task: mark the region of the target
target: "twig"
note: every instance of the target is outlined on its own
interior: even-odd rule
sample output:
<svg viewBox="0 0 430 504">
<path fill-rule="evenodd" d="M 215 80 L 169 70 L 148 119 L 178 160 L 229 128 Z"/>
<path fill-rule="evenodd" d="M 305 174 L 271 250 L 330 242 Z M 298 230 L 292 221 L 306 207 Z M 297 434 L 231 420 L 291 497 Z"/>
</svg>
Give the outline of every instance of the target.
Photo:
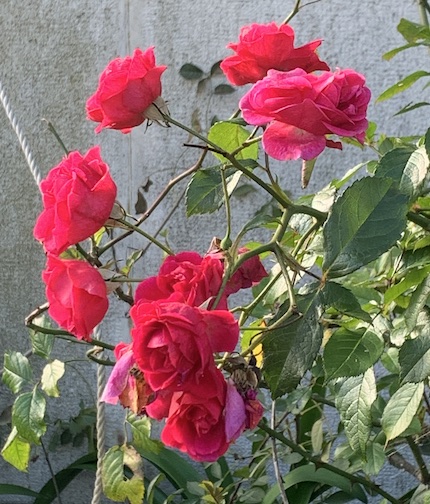
<svg viewBox="0 0 430 504">
<path fill-rule="evenodd" d="M 430 475 L 426 464 L 420 450 L 416 444 L 411 436 L 407 436 L 405 439 L 418 465 L 421 475 L 421 480 L 423 484 L 428 485 L 430 481 Z"/>
<path fill-rule="evenodd" d="M 275 476 L 279 486 L 282 502 L 285 504 L 289 504 L 288 498 L 284 487 L 284 483 L 280 472 L 278 456 L 276 444 L 276 439 L 272 437 L 271 439 L 272 443 L 272 457 Z M 276 424 L 276 400 L 272 400 L 271 423 L 271 428 L 275 430 Z"/>
<path fill-rule="evenodd" d="M 48 453 L 46 449 L 42 440 L 41 438 L 40 441 L 48 467 L 50 473 L 57 498 L 59 504 L 62 504 L 62 502 L 58 485 L 56 479 L 56 477 L 51 464 L 50 461 Z"/>
</svg>

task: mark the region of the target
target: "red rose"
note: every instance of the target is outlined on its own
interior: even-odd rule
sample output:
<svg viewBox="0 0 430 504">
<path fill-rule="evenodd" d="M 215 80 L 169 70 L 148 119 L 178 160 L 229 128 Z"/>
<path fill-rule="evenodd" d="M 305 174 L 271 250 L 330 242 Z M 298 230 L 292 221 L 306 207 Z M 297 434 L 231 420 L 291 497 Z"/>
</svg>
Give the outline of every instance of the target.
<svg viewBox="0 0 430 504">
<path fill-rule="evenodd" d="M 268 70 L 272 69 L 287 71 L 299 68 L 311 73 L 316 70 L 329 70 L 328 65 L 320 60 L 315 51 L 321 45 L 321 40 L 316 40 L 298 48 L 294 48 L 294 30 L 289 26 L 285 24 L 278 26 L 273 22 L 268 24 L 252 24 L 241 29 L 238 43 L 230 43 L 227 47 L 233 50 L 237 54 L 225 58 L 221 64 L 221 68 L 230 82 L 235 85 L 242 85 L 256 82 L 267 75 Z"/>
<path fill-rule="evenodd" d="M 42 273 L 42 278 L 46 285 L 46 294 L 49 305 L 48 313 L 59 325 L 80 339 L 89 339 L 91 332 L 102 320 L 108 309 L 107 291 L 105 283 L 99 272 L 87 262 L 78 260 L 63 260 L 48 254 L 46 269 Z"/>
<path fill-rule="evenodd" d="M 167 257 L 163 263 L 157 276 L 146 279 L 138 285 L 135 294 L 135 302 L 142 301 L 148 302 L 158 300 L 182 301 L 192 306 L 200 306 L 207 302 L 207 307 L 211 307 L 210 301 L 215 299 L 221 286 L 224 269 L 223 263 L 217 258 L 209 256 L 202 257 L 197 252 L 183 252 L 176 255 Z M 223 295 L 216 309 L 227 309 L 226 295 Z"/>
<path fill-rule="evenodd" d="M 319 155 L 327 145 L 331 147 L 341 147 L 341 143 L 335 143 L 326 139 L 325 135 L 332 134 L 355 138 L 362 143 L 368 124 L 366 117 L 367 109 L 371 94 L 365 83 L 364 77 L 353 70 L 338 70 L 334 72 L 324 72 L 319 75 L 308 74 L 303 70 L 297 69 L 290 72 L 269 71 L 267 77 L 256 83 L 252 88 L 240 101 L 240 107 L 244 118 L 249 124 L 262 125 L 269 123 L 263 135 L 263 148 L 272 157 L 279 160 L 298 159 L 310 160 Z"/>
<path fill-rule="evenodd" d="M 155 392 L 164 389 L 181 390 L 192 383 L 199 383 L 207 368 L 214 365 L 213 352 L 233 351 L 237 343 L 239 334 L 238 324 L 230 312 L 223 310 L 207 311 L 181 303 L 171 302 L 155 301 L 151 303 L 138 302 L 131 308 L 130 315 L 134 323 L 134 327 L 131 332 L 133 341 L 133 351 L 137 364 L 143 373 L 146 381 Z"/>
<path fill-rule="evenodd" d="M 88 119 L 101 123 L 94 131 L 99 132 L 104 128 L 110 128 L 120 130 L 124 133 L 128 133 L 132 128 L 141 124 L 151 115 L 151 106 L 161 95 L 161 75 L 167 67 L 155 65 L 154 47 L 150 47 L 144 52 L 137 48 L 134 52 L 132 57 L 128 56 L 123 59 L 117 58 L 109 63 L 105 70 L 101 74 L 97 91 L 88 100 L 86 106 Z M 158 101 L 158 107 L 163 108 L 165 102 Z"/>
<path fill-rule="evenodd" d="M 38 218 L 34 230 L 34 237 L 43 243 L 45 251 L 58 255 L 70 246 L 90 237 L 103 226 L 110 216 L 115 200 L 117 191 L 116 186 L 110 175 L 108 166 L 103 162 L 100 156 L 100 148 L 97 146 L 92 148 L 83 156 L 77 151 L 72 152 L 49 172 L 48 176 L 41 183 L 40 188 L 42 192 L 44 209 Z"/>
<path fill-rule="evenodd" d="M 222 374 L 215 366 L 207 369 L 201 377 L 200 386 L 192 387 L 182 392 L 175 392 L 173 395 L 168 417 L 161 435 L 163 443 L 187 453 L 191 457 L 196 460 L 210 462 L 216 460 L 225 453 L 229 445 L 229 441 L 226 434 L 224 414 L 227 384 Z"/>
</svg>

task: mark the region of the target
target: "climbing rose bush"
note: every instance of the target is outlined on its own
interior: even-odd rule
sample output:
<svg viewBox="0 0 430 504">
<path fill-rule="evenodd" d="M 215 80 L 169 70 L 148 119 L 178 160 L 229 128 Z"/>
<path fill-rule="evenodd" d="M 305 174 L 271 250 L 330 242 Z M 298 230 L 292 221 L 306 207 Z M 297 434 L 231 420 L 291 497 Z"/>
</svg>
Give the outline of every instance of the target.
<svg viewBox="0 0 430 504">
<path fill-rule="evenodd" d="M 47 176 L 40 184 L 44 208 L 37 220 L 34 229 L 34 237 L 42 243 L 46 252 L 58 255 L 65 251 L 68 247 L 88 238 L 100 229 L 109 218 L 116 198 L 117 188 L 110 174 L 109 167 L 101 158 L 99 145 L 90 149 L 83 155 L 77 151 L 72 152 L 50 171 Z"/>
<path fill-rule="evenodd" d="M 328 65 L 319 59 L 316 50 L 321 44 L 322 40 L 316 40 L 302 46 L 295 48 L 294 43 L 295 34 L 293 28 L 287 24 L 278 25 L 273 22 L 266 24 L 253 24 L 242 27 L 238 42 L 228 44 L 228 48 L 232 49 L 236 54 L 225 58 L 220 65 L 227 78 L 232 84 L 240 86 L 249 83 L 255 83 L 267 75 L 268 70 L 272 69 L 287 71 L 300 68 L 307 72 L 311 72 L 319 70 L 329 70 Z"/>
<path fill-rule="evenodd" d="M 156 103 L 158 107 L 164 109 L 164 103 L 161 97 L 161 76 L 167 67 L 163 65 L 157 66 L 155 61 L 154 48 L 150 47 L 144 51 L 137 48 L 132 55 L 124 58 L 117 58 L 110 62 L 100 77 L 97 90 L 88 100 L 86 104 L 87 115 L 90 120 L 100 123 L 95 130 L 97 133 L 106 128 L 116 129 L 126 133 L 130 132 L 132 128 L 141 124 L 147 119 L 158 118 L 157 109 L 151 104 Z"/>
<path fill-rule="evenodd" d="M 354 138 L 363 143 L 364 137 L 368 124 L 366 114 L 371 95 L 370 91 L 365 85 L 365 77 L 351 69 L 309 74 L 299 68 L 288 73 L 270 69 L 267 76 L 257 83 L 240 99 L 240 107 L 243 117 L 248 123 L 261 126 L 268 125 L 263 134 L 262 144 L 265 151 L 272 157 L 279 160 L 299 159 L 310 160 L 316 158 L 326 146 L 339 148 L 341 144 L 333 142 L 325 137 L 331 134 Z"/>
</svg>

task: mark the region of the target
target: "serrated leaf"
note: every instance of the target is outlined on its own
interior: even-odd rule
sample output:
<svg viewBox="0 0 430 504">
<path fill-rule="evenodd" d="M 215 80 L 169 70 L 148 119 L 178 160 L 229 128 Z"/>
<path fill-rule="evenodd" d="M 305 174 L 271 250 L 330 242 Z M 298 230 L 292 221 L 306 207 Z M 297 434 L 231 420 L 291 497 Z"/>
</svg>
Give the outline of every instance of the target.
<svg viewBox="0 0 430 504">
<path fill-rule="evenodd" d="M 388 152 L 379 162 L 375 172 L 375 177 L 390 177 L 398 183 L 399 190 L 414 199 L 418 196 L 428 171 L 429 161 L 425 147 L 422 146 L 412 152 L 407 148 L 398 148 Z"/>
<path fill-rule="evenodd" d="M 345 191 L 343 195 L 334 203 L 331 213 L 323 229 L 325 252 L 323 267 L 325 277 L 332 278 L 343 276 L 354 271 L 378 257 L 392 246 L 400 236 L 406 225 L 406 216 L 408 208 L 408 197 L 397 190 L 392 179 L 366 177 L 357 181 Z"/>
<path fill-rule="evenodd" d="M 32 346 L 33 353 L 47 359 L 50 355 L 54 344 L 55 338 L 52 334 L 47 334 L 31 329 L 30 332 L 30 338 Z M 46 328 L 50 328 L 52 326 L 49 320 L 44 314 L 34 320 L 34 323 L 39 326 Z"/>
<path fill-rule="evenodd" d="M 311 367 L 320 348 L 322 337 L 322 328 L 319 322 L 321 311 L 321 305 L 318 293 L 298 299 L 298 309 L 302 313 L 302 317 L 294 322 L 287 321 L 285 327 L 280 327 L 269 332 L 263 342 L 263 352 L 264 356 L 263 371 L 273 398 L 279 397 L 294 390 L 306 372 Z"/>
<path fill-rule="evenodd" d="M 423 326 L 418 337 L 411 339 L 405 341 L 399 351 L 400 377 L 402 383 L 409 382 L 417 383 L 426 380 L 430 375 L 430 332 L 427 326 Z"/>
<path fill-rule="evenodd" d="M 427 276 L 418 286 L 413 293 L 409 304 L 404 314 L 406 325 L 409 330 L 411 330 L 416 326 L 418 318 L 428 299 L 430 295 L 430 276 Z"/>
<path fill-rule="evenodd" d="M 384 346 L 382 338 L 371 330 L 367 330 L 360 328 L 353 331 L 345 328 L 341 327 L 332 334 L 325 346 L 323 356 L 323 361 L 327 379 L 331 379 L 341 377 L 350 377 L 359 375 L 363 373 L 373 365 L 378 360 L 382 353 Z"/>
<path fill-rule="evenodd" d="M 103 489 L 106 496 L 110 499 L 116 502 L 124 502 L 127 498 L 131 504 L 142 504 L 144 493 L 144 483 L 140 465 L 140 457 L 133 448 L 124 445 L 122 446 L 114 446 L 108 450 L 103 459 L 102 472 Z M 124 467 L 125 463 L 133 472 L 133 476 L 129 479 L 124 472 Z"/>
<path fill-rule="evenodd" d="M 2 379 L 3 383 L 15 394 L 21 391 L 24 385 L 32 384 L 32 371 L 28 359 L 22 353 L 13 351 L 4 354 L 4 367 Z"/>
<path fill-rule="evenodd" d="M 220 208 L 224 200 L 224 193 L 222 183 L 221 167 L 213 167 L 200 170 L 193 175 L 187 187 L 186 194 L 186 198 L 187 216 L 198 214 L 212 213 Z M 226 174 L 227 192 L 230 196 L 240 180 L 241 172 L 233 172 L 229 169 Z"/>
<path fill-rule="evenodd" d="M 18 470 L 27 472 L 28 465 L 30 457 L 30 444 L 19 436 L 16 427 L 13 428 L 1 452 L 2 455 L 5 461 L 14 466 Z"/>
<path fill-rule="evenodd" d="M 250 136 L 250 132 L 245 128 L 239 124 L 228 122 L 217 122 L 210 128 L 208 135 L 208 139 L 225 151 L 231 153 L 241 146 Z M 246 159 L 258 160 L 258 147 L 257 143 L 253 143 L 240 151 L 235 158 L 241 160 Z M 213 153 L 215 157 L 224 163 L 228 161 L 220 154 Z"/>
<path fill-rule="evenodd" d="M 371 442 L 367 444 L 366 453 L 366 462 L 363 466 L 363 470 L 366 474 L 371 476 L 379 474 L 386 460 L 385 452 L 384 447 L 380 444 L 376 442 Z"/>
<path fill-rule="evenodd" d="M 404 91 L 410 87 L 421 78 L 430 76 L 430 73 L 422 70 L 414 72 L 398 82 L 383 92 L 376 100 L 376 102 L 380 102 L 390 98 L 398 94 L 399 93 Z"/>
<path fill-rule="evenodd" d="M 186 63 L 180 68 L 179 72 L 182 77 L 188 80 L 197 80 L 203 77 L 204 73 L 202 69 L 201 69 L 195 65 L 190 63 Z"/>
<path fill-rule="evenodd" d="M 335 282 L 326 282 L 322 291 L 322 296 L 323 304 L 328 307 L 332 307 L 341 313 L 369 322 L 371 322 L 371 318 L 369 314 L 362 309 L 359 302 L 352 292 L 343 286 Z"/>
<path fill-rule="evenodd" d="M 40 439 L 46 431 L 46 425 L 44 419 L 46 404 L 45 398 L 36 386 L 32 392 L 24 393 L 17 397 L 12 409 L 12 424 L 17 430 L 19 435 L 25 440 L 31 443 L 40 444 Z"/>
<path fill-rule="evenodd" d="M 363 458 L 366 453 L 366 448 L 372 426 L 371 407 L 377 396 L 376 382 L 373 369 L 369 368 L 363 375 L 344 379 L 336 395 L 336 406 L 339 412 L 349 442 L 352 449 L 361 454 Z"/>
<path fill-rule="evenodd" d="M 128 414 L 126 419 L 131 428 L 133 441 L 133 445 L 139 452 L 146 451 L 150 451 L 154 453 L 160 453 L 162 447 L 161 443 L 150 438 L 151 428 L 151 420 L 147 417 L 136 415 L 130 412 Z"/>
<path fill-rule="evenodd" d="M 420 383 L 406 383 L 395 392 L 387 403 L 382 415 L 382 429 L 386 435 L 387 441 L 394 439 L 399 436 L 408 428 L 416 413 L 421 403 L 424 390 L 424 385 L 421 381 Z"/>
<path fill-rule="evenodd" d="M 41 381 L 41 387 L 44 392 L 49 396 L 54 397 L 59 397 L 60 393 L 57 384 L 60 378 L 64 375 L 65 369 L 65 363 L 56 359 L 48 364 L 44 367 L 42 374 Z"/>
</svg>

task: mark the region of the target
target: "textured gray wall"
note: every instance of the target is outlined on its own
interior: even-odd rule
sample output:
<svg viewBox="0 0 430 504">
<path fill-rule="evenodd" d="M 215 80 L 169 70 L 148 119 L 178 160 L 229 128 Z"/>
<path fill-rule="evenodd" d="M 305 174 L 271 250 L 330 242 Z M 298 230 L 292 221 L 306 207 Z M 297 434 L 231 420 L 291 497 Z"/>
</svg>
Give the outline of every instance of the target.
<svg viewBox="0 0 430 504">
<path fill-rule="evenodd" d="M 172 116 L 188 124 L 195 110 L 205 128 L 215 111 L 219 117 L 227 117 L 236 106 L 240 91 L 228 96 L 212 96 L 210 90 L 197 94 L 195 83 L 184 81 L 177 72 L 184 63 L 191 62 L 208 71 L 212 64 L 229 53 L 224 46 L 237 38 L 240 27 L 246 23 L 282 20 L 292 8 L 294 0 L 220 0 L 216 2 L 175 0 L 38 0 L 33 2 L 0 0 L 0 77 L 44 175 L 62 158 L 62 151 L 41 120 L 45 117 L 53 123 L 69 148 L 84 151 L 95 143 L 101 143 L 103 156 L 109 164 L 119 188 L 119 200 L 133 212 L 137 189 L 149 176 L 153 183 L 147 195 L 150 202 L 170 178 L 192 163 L 196 153 L 183 150 L 186 134 L 173 128 L 141 127 L 126 136 L 110 130 L 94 135 L 94 125 L 85 120 L 85 100 L 96 88 L 99 73 L 113 57 L 129 53 L 136 47 L 155 46 L 157 63 L 169 65 L 163 77 L 163 95 L 168 102 Z M 319 55 L 332 66 L 351 67 L 365 74 L 374 97 L 387 87 L 414 70 L 425 67 L 426 52 L 418 49 L 400 55 L 390 62 L 381 61 L 381 54 L 403 43 L 395 28 L 400 18 L 417 19 L 417 4 L 411 0 L 396 2 L 389 0 L 322 0 L 305 7 L 293 21 L 299 44 L 315 38 L 324 38 Z M 44 265 L 42 249 L 32 238 L 33 223 L 41 208 L 40 197 L 6 117 L 0 109 L 0 224 L 0 282 L 2 289 L 0 308 L 0 350 L 14 349 L 24 351 L 29 347 L 27 332 L 23 324 L 24 316 L 44 300 L 40 273 Z M 389 102 L 370 106 L 369 118 L 377 122 L 380 130 L 395 135 L 424 132 L 428 126 L 426 108 L 398 118 L 392 118 L 393 113 L 409 101 L 425 99 L 418 83 L 409 93 Z M 212 236 L 223 234 L 223 214 L 186 220 L 181 206 L 170 223 L 169 242 L 175 250 L 190 248 L 204 252 Z M 368 157 L 369 153 L 347 148 L 342 152 L 325 152 L 318 161 L 308 193 L 327 184 L 331 178 Z M 90 404 L 91 397 L 77 375 L 72 372 L 70 378 L 59 382 L 63 397 L 61 409 L 52 406 L 51 419 L 66 418 L 77 413 L 80 397 Z M 20 474 L 0 460 L 0 482 L 14 482 L 37 489 L 49 478 L 45 462 L 41 456 L 31 466 L 29 474 Z M 104 337 L 113 342 L 127 338 L 128 325 L 123 305 L 113 302 L 103 329 Z M 299 162 L 277 167 L 286 188 L 299 195 Z M 65 497 L 64 503 L 89 503 L 91 480 L 83 477 Z M 147 223 L 147 230 L 156 229 L 181 193 L 183 185 L 157 211 Z M 235 203 L 234 210 L 239 221 L 253 214 L 256 207 L 241 201 Z M 161 257 L 154 250 L 143 263 L 142 274 L 153 274 Z M 75 346 L 58 345 L 58 353 L 70 359 L 83 357 Z M 77 455 L 64 449 L 53 461 L 56 471 Z M 11 401 L 11 397 L 0 384 L 0 413 Z M 388 473 L 384 479 L 392 478 L 392 490 L 403 483 Z M 128 247 L 140 247 L 143 241 L 135 239 L 126 243 Z M 0 503 L 21 502 L 7 497 L 0 497 Z M 82 366 L 91 385 L 95 376 Z M 257 205 L 263 201 L 257 192 L 252 202 Z M 112 421 L 111 440 L 117 435 Z M 0 437 L 5 435 L 6 429 L 0 425 Z M 119 247 L 118 254 L 124 256 L 124 249 Z"/>
</svg>

